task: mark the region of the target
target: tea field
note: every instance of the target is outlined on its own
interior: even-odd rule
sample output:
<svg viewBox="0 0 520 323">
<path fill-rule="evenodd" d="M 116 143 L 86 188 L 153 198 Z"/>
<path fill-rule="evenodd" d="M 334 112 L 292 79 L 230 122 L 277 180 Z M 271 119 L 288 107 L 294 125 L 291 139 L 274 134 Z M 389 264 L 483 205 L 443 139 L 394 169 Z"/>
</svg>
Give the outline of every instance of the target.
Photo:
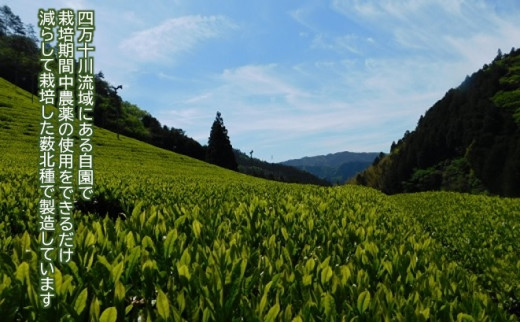
<svg viewBox="0 0 520 323">
<path fill-rule="evenodd" d="M 56 296 L 50 309 L 43 309 L 38 296 L 38 190 L 37 165 L 39 110 L 29 94 L 0 79 L 0 319 L 16 321 L 150 321 L 282 321 L 404 320 L 409 321 L 519 321 L 520 314 L 520 200 L 439 192 L 387 196 L 375 190 L 356 186 L 322 187 L 271 182 L 232 172 L 130 139 L 96 127 L 95 140 L 96 197 L 92 202 L 77 202 L 74 215 L 75 231 L 75 252 L 71 262 L 58 266 L 55 274 Z"/>
</svg>

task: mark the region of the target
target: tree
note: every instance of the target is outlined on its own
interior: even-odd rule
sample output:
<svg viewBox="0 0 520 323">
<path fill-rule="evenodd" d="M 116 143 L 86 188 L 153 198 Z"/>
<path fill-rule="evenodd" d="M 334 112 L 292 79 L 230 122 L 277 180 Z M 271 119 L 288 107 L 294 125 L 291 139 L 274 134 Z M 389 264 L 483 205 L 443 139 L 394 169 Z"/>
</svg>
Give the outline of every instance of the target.
<svg viewBox="0 0 520 323">
<path fill-rule="evenodd" d="M 497 56 L 495 58 L 493 62 L 495 62 L 503 58 L 503 54 L 500 48 L 499 48 L 497 52 Z"/>
<path fill-rule="evenodd" d="M 34 38 L 27 36 L 26 29 L 19 16 L 15 15 L 8 6 L 0 6 L 0 76 L 22 88 L 33 93 L 37 87 L 37 77 L 40 70 L 39 56 L 40 52 L 38 45 Z"/>
<path fill-rule="evenodd" d="M 206 156 L 206 161 L 213 164 L 236 171 L 239 169 L 234 155 L 232 146 L 220 112 L 217 112 L 216 117 L 211 129 Z"/>
<path fill-rule="evenodd" d="M 0 35 L 4 36 L 5 35 L 15 35 L 26 36 L 26 29 L 19 16 L 15 15 L 7 5 L 3 5 L 5 6 L 0 7 Z"/>
<path fill-rule="evenodd" d="M 112 89 L 115 93 L 116 103 L 117 121 L 116 119 L 117 128 L 116 126 L 117 139 L 120 140 L 120 129 L 122 126 L 121 120 L 122 108 L 122 101 L 121 97 L 117 95 L 118 88 L 119 89 L 123 89 L 123 85 L 118 85 L 117 87 L 113 86 L 111 86 Z"/>
</svg>

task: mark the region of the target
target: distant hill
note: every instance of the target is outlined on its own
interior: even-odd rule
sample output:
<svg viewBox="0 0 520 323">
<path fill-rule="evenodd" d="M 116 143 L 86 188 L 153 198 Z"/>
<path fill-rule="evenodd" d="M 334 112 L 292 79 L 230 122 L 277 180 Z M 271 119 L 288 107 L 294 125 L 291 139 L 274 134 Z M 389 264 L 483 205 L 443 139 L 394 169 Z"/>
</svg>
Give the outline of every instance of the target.
<svg viewBox="0 0 520 323">
<path fill-rule="evenodd" d="M 318 177 L 323 179 L 332 184 L 343 183 L 348 179 L 360 172 L 364 170 L 371 165 L 379 153 L 358 153 L 345 151 L 331 154 L 309 157 L 305 157 L 281 162 L 281 164 L 295 167 L 308 172 Z"/>
<path fill-rule="evenodd" d="M 415 130 L 411 132 L 407 131 L 402 139 L 392 145 L 390 154 L 375 165 L 356 177 L 352 182 L 377 188 L 388 194 L 434 190 L 447 190 L 463 192 L 484 192 L 505 196 L 520 196 L 520 50 L 513 50 L 505 56 L 500 51 L 491 64 L 487 65 L 466 79 L 458 88 L 450 90 L 421 117 Z"/>
<path fill-rule="evenodd" d="M 312 184 L 324 186 L 330 186 L 329 182 L 312 174 L 311 172 L 299 169 L 298 167 L 289 166 L 276 163 L 269 163 L 247 155 L 239 150 L 235 149 L 234 151 L 236 160 L 238 164 L 238 168 L 239 172 L 249 175 L 278 181 L 293 183 Z"/>
</svg>

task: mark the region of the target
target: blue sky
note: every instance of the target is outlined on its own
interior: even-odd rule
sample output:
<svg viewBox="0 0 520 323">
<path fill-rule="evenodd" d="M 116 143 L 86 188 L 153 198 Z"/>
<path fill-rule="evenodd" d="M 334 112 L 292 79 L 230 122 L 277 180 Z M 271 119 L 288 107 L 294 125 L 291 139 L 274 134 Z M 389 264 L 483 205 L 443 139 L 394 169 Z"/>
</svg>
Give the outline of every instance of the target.
<svg viewBox="0 0 520 323">
<path fill-rule="evenodd" d="M 324 0 L 304 1 L 282 0 L 203 0 L 165 1 L 87 0 L 8 0 L 6 4 L 27 23 L 36 24 L 37 8 L 95 9 L 96 13 L 95 56 L 96 70 L 103 71 L 107 80 L 115 85 L 123 84 L 122 97 L 148 111 L 164 124 L 185 130 L 188 135 L 205 145 L 217 110 L 221 112 L 233 146 L 262 159 L 276 162 L 294 158 L 345 151 L 388 151 L 392 141 L 400 139 L 405 131 L 414 129 L 419 117 L 451 88 L 458 86 L 465 78 L 493 59 L 500 47 L 504 53 L 520 46 L 520 1 L 440 0 Z"/>
</svg>

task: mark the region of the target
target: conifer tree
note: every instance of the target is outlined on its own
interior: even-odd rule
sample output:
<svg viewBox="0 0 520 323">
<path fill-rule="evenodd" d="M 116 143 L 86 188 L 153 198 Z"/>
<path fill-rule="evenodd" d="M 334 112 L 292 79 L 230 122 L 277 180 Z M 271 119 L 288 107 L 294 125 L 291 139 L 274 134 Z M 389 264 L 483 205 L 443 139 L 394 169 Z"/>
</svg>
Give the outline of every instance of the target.
<svg viewBox="0 0 520 323">
<path fill-rule="evenodd" d="M 206 161 L 213 164 L 236 171 L 239 169 L 234 155 L 232 146 L 220 112 L 217 112 L 216 117 L 211 129 L 206 156 Z"/>
</svg>

